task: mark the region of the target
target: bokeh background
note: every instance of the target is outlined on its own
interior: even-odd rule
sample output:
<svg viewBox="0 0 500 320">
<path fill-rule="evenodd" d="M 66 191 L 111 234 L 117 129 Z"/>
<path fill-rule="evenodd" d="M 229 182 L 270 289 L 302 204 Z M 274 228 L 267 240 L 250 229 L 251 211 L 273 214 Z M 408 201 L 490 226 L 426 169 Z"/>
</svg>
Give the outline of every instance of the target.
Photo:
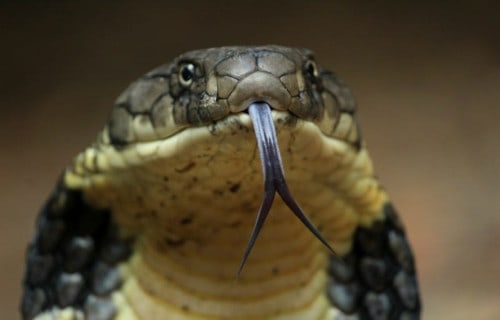
<svg viewBox="0 0 500 320">
<path fill-rule="evenodd" d="M 362 124 L 378 173 L 401 212 L 417 256 L 426 319 L 500 319 L 500 33 L 500 2 L 494 1 L 392 1 L 380 2 L 316 1 L 135 1 L 1 1 L 0 6 L 0 319 L 18 319 L 17 311 L 26 244 L 32 236 L 35 216 L 63 167 L 94 138 L 106 119 L 114 98 L 133 80 L 148 70 L 187 50 L 229 44 L 278 44 L 308 47 L 316 51 L 318 61 L 335 71 L 350 85 L 357 96 Z"/>
</svg>

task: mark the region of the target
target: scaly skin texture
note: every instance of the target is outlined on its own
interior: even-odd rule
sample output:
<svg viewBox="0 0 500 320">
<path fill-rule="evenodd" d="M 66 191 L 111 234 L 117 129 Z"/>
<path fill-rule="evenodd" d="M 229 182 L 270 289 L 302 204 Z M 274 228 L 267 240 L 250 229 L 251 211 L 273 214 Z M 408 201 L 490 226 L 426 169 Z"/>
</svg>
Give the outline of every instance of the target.
<svg viewBox="0 0 500 320">
<path fill-rule="evenodd" d="M 94 144 L 79 155 L 64 172 L 56 189 L 41 212 L 35 237 L 28 251 L 24 294 L 21 308 L 24 319 L 50 320 L 77 319 L 169 320 L 210 319 L 419 319 L 420 307 L 413 257 L 402 227 L 386 193 L 377 181 L 355 117 L 355 104 L 349 90 L 332 73 L 316 66 L 310 50 L 268 46 L 264 47 L 226 47 L 189 52 L 147 74 L 133 84 L 118 98 L 108 123 Z M 236 275 L 262 196 L 263 180 L 252 122 L 245 110 L 257 100 L 271 105 L 287 182 L 295 199 L 336 252 L 335 257 L 291 214 L 290 210 L 280 199 L 276 200 L 241 275 Z"/>
</svg>

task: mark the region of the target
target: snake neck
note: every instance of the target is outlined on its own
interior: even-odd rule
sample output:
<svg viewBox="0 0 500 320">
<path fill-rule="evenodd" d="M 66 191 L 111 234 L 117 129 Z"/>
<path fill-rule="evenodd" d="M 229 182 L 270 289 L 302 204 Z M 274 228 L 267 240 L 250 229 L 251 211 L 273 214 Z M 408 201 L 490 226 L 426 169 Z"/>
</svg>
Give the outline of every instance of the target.
<svg viewBox="0 0 500 320">
<path fill-rule="evenodd" d="M 324 319 L 329 304 L 324 296 L 326 279 L 325 269 L 327 258 L 324 250 L 296 219 L 291 219 L 290 214 L 280 201 L 276 205 L 242 273 L 238 277 L 237 272 L 253 221 L 253 210 L 238 213 L 247 218 L 229 225 L 218 225 L 216 220 L 212 225 L 206 227 L 206 235 L 189 231 L 189 223 L 185 224 L 185 232 L 181 231 L 174 235 L 169 232 L 158 230 L 151 230 L 138 240 L 136 253 L 126 268 L 129 275 L 124 285 L 124 294 L 140 318 L 152 319 L 150 315 L 176 315 L 173 319 L 312 319 Z M 215 211 L 212 216 L 217 217 Z"/>
<path fill-rule="evenodd" d="M 68 186 L 84 188 L 87 201 L 97 207 L 109 208 L 125 236 L 132 235 L 137 239 L 133 257 L 123 267 L 125 277 L 122 291 L 115 295 L 123 320 L 134 319 L 281 319 L 331 319 L 331 307 L 327 294 L 327 252 L 277 197 L 241 276 L 236 276 L 261 200 L 263 190 L 260 164 L 250 132 L 237 121 L 227 125 L 233 134 L 218 135 L 203 128 L 162 144 L 127 149 L 127 154 L 114 151 L 100 150 L 95 161 L 88 161 L 96 151 L 92 148 L 80 157 L 72 172 L 65 175 Z M 295 199 L 340 256 L 350 252 L 354 232 L 358 225 L 369 225 L 379 217 L 387 196 L 373 176 L 370 158 L 365 150 L 358 150 L 339 141 L 327 139 L 312 125 L 304 123 L 293 131 L 278 128 L 287 180 Z M 78 173 L 91 169 L 96 162 L 103 173 L 88 175 Z M 199 143 L 182 144 L 191 140 L 197 138 Z M 311 144 L 319 139 L 322 144 Z"/>
</svg>

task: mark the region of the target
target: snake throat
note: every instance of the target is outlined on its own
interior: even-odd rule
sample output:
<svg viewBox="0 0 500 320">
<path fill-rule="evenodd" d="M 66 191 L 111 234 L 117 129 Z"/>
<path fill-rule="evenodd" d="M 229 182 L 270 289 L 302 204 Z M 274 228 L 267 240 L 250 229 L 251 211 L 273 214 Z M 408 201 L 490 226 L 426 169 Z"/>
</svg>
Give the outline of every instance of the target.
<svg viewBox="0 0 500 320">
<path fill-rule="evenodd" d="M 271 107 L 268 103 L 262 102 L 255 102 L 250 105 L 248 109 L 254 128 L 261 161 L 264 179 L 264 189 L 263 198 L 246 248 L 238 271 L 239 276 L 263 226 L 272 206 L 276 193 L 278 193 L 288 207 L 294 214 L 318 240 L 326 246 L 332 254 L 336 254 L 325 238 L 307 216 L 295 200 L 288 187 L 286 181 L 275 128 L 272 117 Z"/>
</svg>

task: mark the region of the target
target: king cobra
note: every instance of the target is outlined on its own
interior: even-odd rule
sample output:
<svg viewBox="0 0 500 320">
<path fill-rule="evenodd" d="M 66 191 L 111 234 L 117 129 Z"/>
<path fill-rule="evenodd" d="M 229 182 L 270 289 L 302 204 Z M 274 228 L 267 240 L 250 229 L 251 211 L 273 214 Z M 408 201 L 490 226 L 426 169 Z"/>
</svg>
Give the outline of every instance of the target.
<svg viewBox="0 0 500 320">
<path fill-rule="evenodd" d="M 377 179 L 357 120 L 355 103 L 350 91 L 333 73 L 317 65 L 312 52 L 306 49 L 271 46 L 256 47 L 223 47 L 188 52 L 136 80 L 117 98 L 108 122 L 93 144 L 78 155 L 64 171 L 38 217 L 34 238 L 27 250 L 21 309 L 23 319 L 50 320 L 160 320 L 261 319 L 277 320 L 419 319 L 421 306 L 413 255 L 402 225 L 386 192 Z"/>
</svg>

